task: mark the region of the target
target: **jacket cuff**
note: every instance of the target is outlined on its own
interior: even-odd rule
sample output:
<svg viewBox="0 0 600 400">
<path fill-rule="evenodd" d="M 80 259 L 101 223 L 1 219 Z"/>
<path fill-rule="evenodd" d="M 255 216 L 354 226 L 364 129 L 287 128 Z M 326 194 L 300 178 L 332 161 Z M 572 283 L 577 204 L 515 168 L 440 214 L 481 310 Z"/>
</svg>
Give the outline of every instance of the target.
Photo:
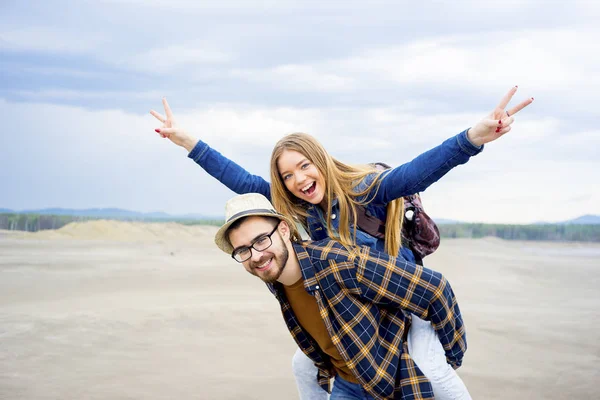
<svg viewBox="0 0 600 400">
<path fill-rule="evenodd" d="M 207 144 L 201 140 L 198 141 L 198 142 L 188 155 L 188 158 L 192 159 L 196 162 L 198 163 L 200 158 L 202 157 L 202 156 L 209 148 L 208 144 Z"/>
<path fill-rule="evenodd" d="M 464 152 L 470 156 L 478 155 L 483 149 L 484 145 L 479 146 L 475 146 L 468 138 L 467 133 L 470 128 L 466 129 L 457 136 L 458 143 L 463 152 Z"/>
</svg>

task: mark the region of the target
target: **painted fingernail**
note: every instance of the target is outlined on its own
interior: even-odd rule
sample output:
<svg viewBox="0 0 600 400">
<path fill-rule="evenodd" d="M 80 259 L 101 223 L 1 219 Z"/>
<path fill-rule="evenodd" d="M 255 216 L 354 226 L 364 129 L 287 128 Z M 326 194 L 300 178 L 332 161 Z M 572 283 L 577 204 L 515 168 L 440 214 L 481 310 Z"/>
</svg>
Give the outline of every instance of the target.
<svg viewBox="0 0 600 400">
<path fill-rule="evenodd" d="M 518 85 L 515 85 L 515 88 L 518 88 Z"/>
<path fill-rule="evenodd" d="M 160 133 L 160 129 L 155 129 L 155 132 Z"/>
<path fill-rule="evenodd" d="M 534 99 L 532 96 L 531 100 L 533 101 Z"/>
<path fill-rule="evenodd" d="M 499 119 L 498 124 L 502 124 L 502 121 L 500 120 Z"/>
</svg>

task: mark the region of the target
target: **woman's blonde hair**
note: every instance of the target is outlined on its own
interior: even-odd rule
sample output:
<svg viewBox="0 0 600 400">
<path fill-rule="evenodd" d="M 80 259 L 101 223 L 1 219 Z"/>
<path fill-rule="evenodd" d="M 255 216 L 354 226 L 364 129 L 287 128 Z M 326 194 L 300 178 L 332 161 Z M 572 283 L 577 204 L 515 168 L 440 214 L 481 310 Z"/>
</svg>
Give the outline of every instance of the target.
<svg viewBox="0 0 600 400">
<path fill-rule="evenodd" d="M 277 163 L 284 151 L 289 150 L 295 151 L 301 154 L 314 164 L 325 182 L 325 190 L 327 230 L 330 237 L 340 241 L 344 245 L 355 245 L 357 218 L 356 207 L 368 204 L 376 194 L 382 179 L 381 171 L 370 165 L 352 166 L 341 162 L 332 157 L 314 137 L 304 133 L 293 133 L 282 138 L 274 147 L 271 158 L 271 196 L 274 207 L 280 212 L 298 220 L 308 232 L 307 220 L 308 214 L 306 202 L 293 195 L 286 187 L 280 175 Z M 401 245 L 401 230 L 404 204 L 403 199 L 399 198 L 387 203 L 387 217 L 385 223 L 385 251 L 392 256 L 397 256 Z M 331 206 L 333 199 L 337 199 L 339 208 L 339 228 L 336 236 L 332 235 L 331 212 Z M 375 179 L 363 190 L 357 191 L 357 187 L 368 175 L 375 175 Z M 353 235 L 350 234 L 350 220 L 354 226 Z"/>
</svg>

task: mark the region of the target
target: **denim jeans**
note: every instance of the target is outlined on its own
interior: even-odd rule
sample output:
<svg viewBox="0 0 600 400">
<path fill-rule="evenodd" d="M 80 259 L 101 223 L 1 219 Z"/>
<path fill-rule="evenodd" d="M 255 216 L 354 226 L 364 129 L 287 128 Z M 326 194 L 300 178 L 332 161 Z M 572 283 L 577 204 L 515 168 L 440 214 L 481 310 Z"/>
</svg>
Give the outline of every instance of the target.
<svg viewBox="0 0 600 400">
<path fill-rule="evenodd" d="M 339 376 L 335 376 L 333 389 L 329 400 L 374 400 L 374 398 L 365 391 L 360 384 L 352 383 L 345 380 Z"/>
<path fill-rule="evenodd" d="M 471 400 L 468 390 L 461 379 L 450 365 L 446 363 L 445 353 L 435 331 L 429 322 L 422 320 L 412 314 L 412 325 L 408 333 L 408 343 L 409 353 L 417 365 L 430 381 L 433 388 L 436 400 Z M 293 370 L 301 400 L 327 400 L 330 396 L 316 383 L 317 370 L 312 361 L 298 348 L 292 359 Z M 336 377 L 332 394 L 330 400 L 334 400 L 335 384 L 340 378 Z M 349 398 L 353 399 L 362 397 L 337 397 L 339 399 Z M 346 387 L 344 383 L 340 383 L 341 386 Z M 344 381 L 350 385 L 354 384 Z"/>
<path fill-rule="evenodd" d="M 412 324 L 409 330 L 407 340 L 409 353 L 416 364 L 430 381 L 433 389 L 436 400 L 471 400 L 471 397 L 465 385 L 454 369 L 447 363 L 444 349 L 437 335 L 430 322 L 422 320 L 412 314 Z"/>
<path fill-rule="evenodd" d="M 329 400 L 329 394 L 319 386 L 316 378 L 318 370 L 310 358 L 303 353 L 298 347 L 292 359 L 292 367 L 298 390 L 300 400 Z"/>
</svg>

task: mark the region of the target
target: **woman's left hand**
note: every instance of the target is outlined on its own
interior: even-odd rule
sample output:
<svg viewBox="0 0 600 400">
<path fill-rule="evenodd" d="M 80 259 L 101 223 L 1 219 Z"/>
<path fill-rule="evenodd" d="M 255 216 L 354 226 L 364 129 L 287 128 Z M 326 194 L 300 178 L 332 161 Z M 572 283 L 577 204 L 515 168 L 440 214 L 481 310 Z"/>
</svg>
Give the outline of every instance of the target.
<svg viewBox="0 0 600 400">
<path fill-rule="evenodd" d="M 515 86 L 504 96 L 496 108 L 487 116 L 467 132 L 468 139 L 475 145 L 479 146 L 497 139 L 511 130 L 511 125 L 514 121 L 514 115 L 533 102 L 533 97 L 523 101 L 510 109 L 505 110 L 508 104 L 519 87 Z"/>
</svg>

